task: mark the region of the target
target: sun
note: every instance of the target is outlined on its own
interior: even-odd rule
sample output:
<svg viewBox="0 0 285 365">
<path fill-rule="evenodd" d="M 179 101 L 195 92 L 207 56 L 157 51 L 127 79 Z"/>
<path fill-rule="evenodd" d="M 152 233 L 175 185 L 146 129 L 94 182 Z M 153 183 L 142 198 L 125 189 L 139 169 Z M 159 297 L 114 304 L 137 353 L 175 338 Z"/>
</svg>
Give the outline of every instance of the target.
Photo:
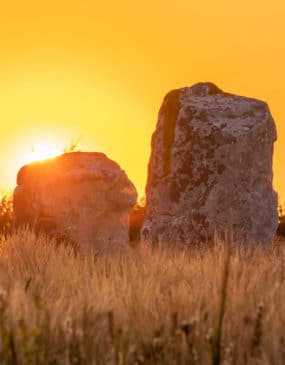
<svg viewBox="0 0 285 365">
<path fill-rule="evenodd" d="M 27 153 L 24 157 L 24 163 L 26 164 L 37 161 L 40 161 L 55 157 L 61 154 L 62 154 L 62 152 L 58 146 L 51 143 L 42 141 L 35 144 L 31 147 L 31 151 Z"/>
</svg>

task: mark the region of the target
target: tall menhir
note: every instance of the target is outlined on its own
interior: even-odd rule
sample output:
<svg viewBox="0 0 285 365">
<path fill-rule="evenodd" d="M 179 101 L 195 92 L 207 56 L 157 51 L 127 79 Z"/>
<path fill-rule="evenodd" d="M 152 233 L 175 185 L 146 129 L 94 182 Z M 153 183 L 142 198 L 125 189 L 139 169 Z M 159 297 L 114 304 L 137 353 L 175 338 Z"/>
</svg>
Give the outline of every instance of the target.
<svg viewBox="0 0 285 365">
<path fill-rule="evenodd" d="M 166 95 L 160 110 L 156 129 L 152 137 L 151 154 L 148 167 L 148 177 L 146 189 L 147 216 L 141 231 L 143 239 L 152 242 L 182 242 L 188 244 L 197 244 L 210 242 L 216 233 L 222 235 L 228 223 L 232 224 L 235 242 L 257 243 L 270 242 L 274 237 L 278 223 L 277 204 L 277 195 L 272 186 L 272 167 L 273 145 L 276 138 L 276 128 L 268 107 L 266 103 L 258 100 L 226 93 L 211 83 L 200 83 L 193 86 L 172 91 Z"/>
</svg>

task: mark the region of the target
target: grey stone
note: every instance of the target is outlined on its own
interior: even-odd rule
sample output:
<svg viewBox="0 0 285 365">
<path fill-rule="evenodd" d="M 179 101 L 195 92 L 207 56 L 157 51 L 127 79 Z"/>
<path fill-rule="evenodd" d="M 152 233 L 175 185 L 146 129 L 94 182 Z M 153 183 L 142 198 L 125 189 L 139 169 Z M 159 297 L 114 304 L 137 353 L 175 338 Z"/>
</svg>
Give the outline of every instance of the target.
<svg viewBox="0 0 285 365">
<path fill-rule="evenodd" d="M 146 200 L 147 208 L 146 219 L 141 231 L 142 237 L 151 242 L 182 242 L 188 244 L 198 244 L 211 241 L 216 233 L 222 236 L 228 223 L 233 227 L 234 240 L 240 242 L 270 242 L 274 237 L 278 225 L 277 196 L 272 187 L 272 166 L 273 144 L 277 137 L 274 122 L 266 103 L 255 99 L 225 93 L 212 83 L 200 83 L 193 86 L 172 91 L 166 96 L 160 109 L 156 129 L 152 137 L 151 152 L 148 168 L 148 177 L 146 189 Z"/>
</svg>

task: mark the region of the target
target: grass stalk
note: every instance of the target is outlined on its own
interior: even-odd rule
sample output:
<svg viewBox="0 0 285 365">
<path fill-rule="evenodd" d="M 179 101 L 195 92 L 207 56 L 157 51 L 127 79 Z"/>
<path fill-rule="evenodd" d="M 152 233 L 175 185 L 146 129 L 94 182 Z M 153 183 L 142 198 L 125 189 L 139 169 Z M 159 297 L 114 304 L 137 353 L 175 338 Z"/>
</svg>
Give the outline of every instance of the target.
<svg viewBox="0 0 285 365">
<path fill-rule="evenodd" d="M 223 324 L 226 308 L 227 292 L 229 276 L 230 268 L 231 249 L 233 240 L 233 232 L 232 225 L 229 224 L 226 230 L 225 235 L 226 252 L 224 264 L 223 268 L 221 285 L 220 300 L 218 315 L 216 328 L 214 333 L 212 345 L 212 365 L 221 365 L 222 347 Z"/>
</svg>

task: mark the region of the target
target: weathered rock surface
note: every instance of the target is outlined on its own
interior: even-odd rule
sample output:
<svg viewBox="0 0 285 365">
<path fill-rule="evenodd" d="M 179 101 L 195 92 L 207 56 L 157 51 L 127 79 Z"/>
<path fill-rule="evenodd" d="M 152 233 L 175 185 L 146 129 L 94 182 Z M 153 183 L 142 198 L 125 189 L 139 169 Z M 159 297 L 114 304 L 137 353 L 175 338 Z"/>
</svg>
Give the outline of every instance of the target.
<svg viewBox="0 0 285 365">
<path fill-rule="evenodd" d="M 198 244 L 212 239 L 215 232 L 222 234 L 227 224 L 232 222 L 235 241 L 258 242 L 264 243 L 273 240 L 278 225 L 277 196 L 272 187 L 272 166 L 273 144 L 276 139 L 276 128 L 267 104 L 258 100 L 225 93 L 212 83 L 200 83 L 190 87 L 172 91 L 166 95 L 159 113 L 157 126 L 152 138 L 151 154 L 148 169 L 148 179 L 146 189 L 147 217 L 141 231 L 142 237 L 152 242 L 168 241 Z"/>
<path fill-rule="evenodd" d="M 101 153 L 73 152 L 75 153 L 67 153 L 55 158 L 40 162 L 32 163 L 21 168 L 17 177 L 17 186 L 14 192 L 15 229 L 22 225 L 29 224 L 37 229 L 64 235 L 84 249 L 89 249 L 107 243 L 124 244 L 128 242 L 129 215 L 131 207 L 135 204 L 137 197 L 136 189 L 127 177 L 126 173 L 114 162 Z"/>
</svg>

